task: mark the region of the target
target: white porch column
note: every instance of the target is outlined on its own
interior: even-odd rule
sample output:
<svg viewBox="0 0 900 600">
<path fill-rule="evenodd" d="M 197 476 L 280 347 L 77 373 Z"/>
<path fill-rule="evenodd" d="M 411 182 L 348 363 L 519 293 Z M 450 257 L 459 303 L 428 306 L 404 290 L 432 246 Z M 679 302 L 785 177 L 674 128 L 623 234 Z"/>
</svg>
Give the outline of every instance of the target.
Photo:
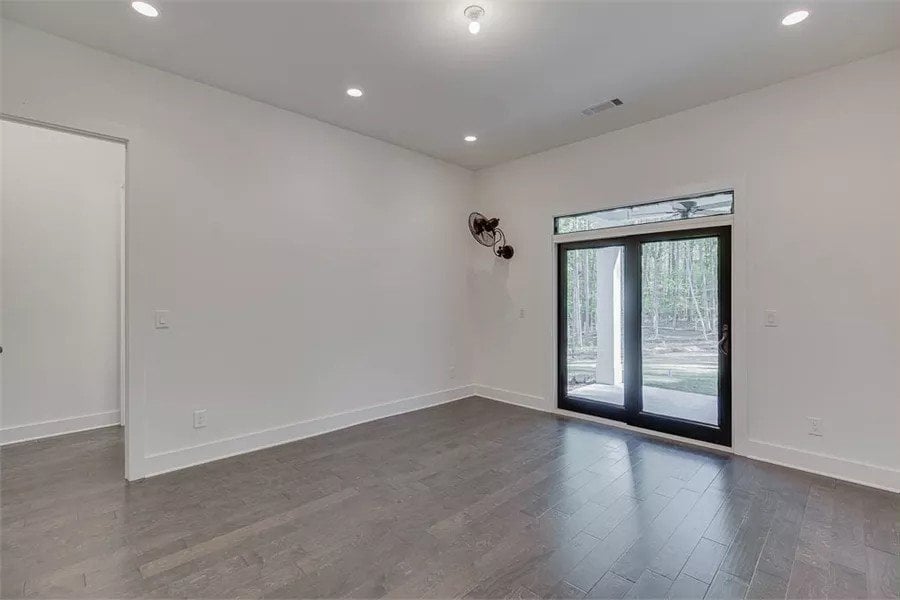
<svg viewBox="0 0 900 600">
<path fill-rule="evenodd" d="M 597 339 L 597 350 L 595 371 L 596 383 L 621 385 L 623 381 L 622 360 L 622 249 L 617 247 L 597 249 L 596 272 L 596 295 L 595 316 Z"/>
</svg>

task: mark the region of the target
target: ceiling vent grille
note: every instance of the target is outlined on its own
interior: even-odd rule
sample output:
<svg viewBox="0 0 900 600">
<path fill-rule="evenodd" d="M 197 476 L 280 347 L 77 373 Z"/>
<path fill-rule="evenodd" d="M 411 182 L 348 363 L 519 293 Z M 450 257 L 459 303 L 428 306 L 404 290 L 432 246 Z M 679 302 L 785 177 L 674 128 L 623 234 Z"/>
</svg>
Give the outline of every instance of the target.
<svg viewBox="0 0 900 600">
<path fill-rule="evenodd" d="M 584 116 L 593 116 L 605 110 L 622 105 L 623 103 L 618 97 L 605 102 L 591 106 L 581 111 Z"/>
</svg>

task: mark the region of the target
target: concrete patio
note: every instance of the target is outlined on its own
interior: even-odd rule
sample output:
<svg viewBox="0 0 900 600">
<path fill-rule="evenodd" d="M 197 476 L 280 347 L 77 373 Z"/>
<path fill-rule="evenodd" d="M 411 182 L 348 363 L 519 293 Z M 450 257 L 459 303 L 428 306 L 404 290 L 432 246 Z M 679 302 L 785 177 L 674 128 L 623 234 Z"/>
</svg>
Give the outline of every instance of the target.
<svg viewBox="0 0 900 600">
<path fill-rule="evenodd" d="M 680 391 L 648 386 L 643 386 L 643 408 L 645 412 L 679 418 L 714 425 L 718 424 L 718 409 L 716 396 Z M 570 388 L 569 395 L 594 401 L 623 406 L 624 402 L 624 391 L 622 385 L 596 383 Z"/>
</svg>

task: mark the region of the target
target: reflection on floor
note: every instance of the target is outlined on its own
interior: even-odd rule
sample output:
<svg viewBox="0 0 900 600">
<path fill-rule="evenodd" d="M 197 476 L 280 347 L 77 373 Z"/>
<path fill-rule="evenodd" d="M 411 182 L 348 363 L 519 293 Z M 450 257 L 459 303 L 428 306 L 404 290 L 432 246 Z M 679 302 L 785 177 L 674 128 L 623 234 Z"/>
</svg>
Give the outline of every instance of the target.
<svg viewBox="0 0 900 600">
<path fill-rule="evenodd" d="M 644 411 L 656 414 L 675 417 L 708 424 L 716 425 L 718 421 L 718 411 L 717 400 L 715 396 L 644 386 L 643 391 L 643 403 Z M 622 385 L 594 384 L 588 384 L 570 389 L 570 395 L 595 401 L 614 404 L 621 406 L 624 404 L 624 393 Z"/>
</svg>

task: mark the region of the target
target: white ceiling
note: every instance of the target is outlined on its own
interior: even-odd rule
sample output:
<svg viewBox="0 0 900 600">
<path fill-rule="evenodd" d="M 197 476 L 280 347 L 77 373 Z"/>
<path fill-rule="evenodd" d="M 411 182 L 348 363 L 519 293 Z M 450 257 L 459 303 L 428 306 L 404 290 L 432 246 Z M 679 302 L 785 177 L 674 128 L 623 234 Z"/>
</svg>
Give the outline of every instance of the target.
<svg viewBox="0 0 900 600">
<path fill-rule="evenodd" d="M 900 46 L 900 1 L 778 2 L 720 0 L 716 2 L 478 2 L 487 10 L 480 35 L 469 35 L 463 10 L 470 2 L 234 1 L 230 2 L 150 0 L 162 13 L 154 20 L 136 14 L 128 1 L 2 1 L 2 16 L 103 50 L 471 168 L 481 168 L 669 114 L 820 69 Z M 779 23 L 784 14 L 802 6 L 813 13 L 807 21 L 788 29 Z M 616 97 L 625 105 L 590 117 L 581 116 L 582 108 Z M 351 100 L 344 92 L 350 86 L 363 88 L 365 97 Z M 470 132 L 480 138 L 472 145 L 461 139 Z"/>
</svg>

